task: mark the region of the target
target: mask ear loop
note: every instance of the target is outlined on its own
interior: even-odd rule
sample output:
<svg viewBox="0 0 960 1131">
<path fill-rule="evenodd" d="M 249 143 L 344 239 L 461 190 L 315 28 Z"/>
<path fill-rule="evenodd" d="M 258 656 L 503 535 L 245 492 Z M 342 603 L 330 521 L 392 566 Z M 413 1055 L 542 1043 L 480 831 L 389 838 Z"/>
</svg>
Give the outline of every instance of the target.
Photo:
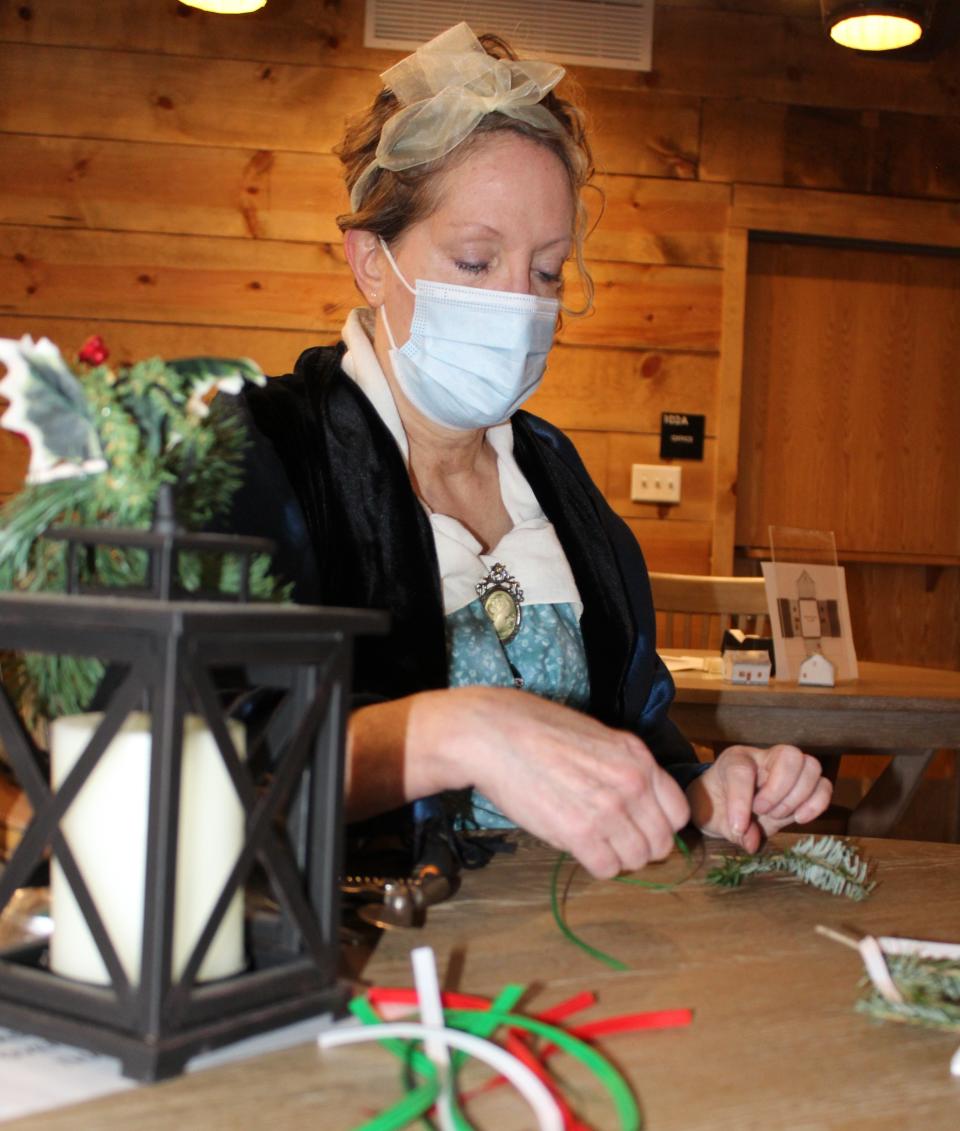
<svg viewBox="0 0 960 1131">
<path fill-rule="evenodd" d="M 415 287 L 411 286 L 400 270 L 389 248 L 382 237 L 378 237 L 378 241 L 393 271 L 397 277 L 410 293 L 416 296 L 417 292 Z M 397 351 L 397 346 L 387 316 L 384 299 L 379 308 L 390 346 L 392 350 Z"/>
</svg>

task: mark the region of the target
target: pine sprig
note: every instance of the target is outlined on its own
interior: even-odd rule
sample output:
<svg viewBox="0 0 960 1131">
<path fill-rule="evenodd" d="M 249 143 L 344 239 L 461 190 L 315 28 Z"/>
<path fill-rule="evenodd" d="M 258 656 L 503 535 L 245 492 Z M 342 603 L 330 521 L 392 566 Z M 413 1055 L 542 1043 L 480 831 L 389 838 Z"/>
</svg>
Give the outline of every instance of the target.
<svg viewBox="0 0 960 1131">
<path fill-rule="evenodd" d="M 7 425 L 30 428 L 31 474 L 22 491 L 0 510 L 0 590 L 63 592 L 66 583 L 65 546 L 43 537 L 51 526 L 150 528 L 160 486 L 174 486 L 177 522 L 186 530 L 201 530 L 226 511 L 240 482 L 245 435 L 215 401 L 210 409 L 202 398 L 214 387 L 236 393 L 245 379 L 262 383 L 263 375 L 251 361 L 202 358 L 168 362 L 156 357 L 114 369 L 102 363 L 106 353 L 101 341 L 96 362 L 68 367 L 52 345 L 24 340 L 0 343 L 9 375 L 4 391 L 12 402 Z M 1 674 L 7 689 L 32 718 L 74 713 L 85 709 L 102 676 L 102 664 L 91 658 L 46 655 L 6 656 Z M 81 581 L 116 587 L 143 585 L 147 559 L 143 551 L 98 546 L 92 560 L 81 558 Z M 199 588 L 227 593 L 238 592 L 239 574 L 236 560 L 182 556 L 180 582 L 189 591 Z M 250 593 L 257 598 L 284 599 L 287 592 L 270 577 L 268 558 L 253 560 L 250 576 Z M 65 398 L 73 413 L 72 421 L 56 408 Z"/>
<path fill-rule="evenodd" d="M 949 1030 L 960 1030 L 960 960 L 929 958 L 914 955 L 895 955 L 885 954 L 885 958 L 889 974 L 904 1000 L 900 1003 L 887 1001 L 875 988 L 869 978 L 864 978 L 861 984 L 868 990 L 856 1005 L 857 1011 L 882 1019 Z"/>
<path fill-rule="evenodd" d="M 707 882 L 722 887 L 739 887 L 748 876 L 775 873 L 788 874 L 813 887 L 858 901 L 866 898 L 877 884 L 869 876 L 871 869 L 869 863 L 861 858 L 855 846 L 839 838 L 829 836 L 821 837 L 807 836 L 791 847 L 781 851 L 768 850 L 751 856 L 726 855 L 707 875 Z"/>
</svg>

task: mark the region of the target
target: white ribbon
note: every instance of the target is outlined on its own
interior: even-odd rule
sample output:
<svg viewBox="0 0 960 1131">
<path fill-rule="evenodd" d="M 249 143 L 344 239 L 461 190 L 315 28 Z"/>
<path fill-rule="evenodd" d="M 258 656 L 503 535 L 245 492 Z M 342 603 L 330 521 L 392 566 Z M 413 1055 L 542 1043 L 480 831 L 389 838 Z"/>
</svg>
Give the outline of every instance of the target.
<svg viewBox="0 0 960 1131">
<path fill-rule="evenodd" d="M 488 54 L 465 22 L 459 24 L 443 33 L 380 75 L 402 107 L 383 127 L 375 157 L 358 178 L 351 191 L 351 206 L 357 211 L 376 168 L 398 171 L 439 159 L 462 142 L 488 113 L 499 112 L 549 132 L 562 133 L 560 122 L 540 102 L 564 75 L 564 68 L 542 61 L 497 59 Z"/>
</svg>

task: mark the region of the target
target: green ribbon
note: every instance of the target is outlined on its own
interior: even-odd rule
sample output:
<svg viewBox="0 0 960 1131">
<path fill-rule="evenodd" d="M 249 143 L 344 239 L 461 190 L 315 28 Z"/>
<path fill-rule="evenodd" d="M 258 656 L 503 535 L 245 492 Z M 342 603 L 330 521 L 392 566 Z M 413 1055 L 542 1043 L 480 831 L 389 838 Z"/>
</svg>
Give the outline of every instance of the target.
<svg viewBox="0 0 960 1131">
<path fill-rule="evenodd" d="M 614 970 L 625 971 L 631 969 L 628 965 L 617 958 L 591 945 L 574 933 L 567 924 L 563 912 L 563 904 L 566 898 L 561 899 L 559 879 L 562 866 L 569 857 L 568 853 L 561 853 L 552 870 L 550 891 L 551 897 L 551 908 L 554 920 L 561 933 L 571 942 L 586 953 Z M 658 891 L 672 891 L 689 879 L 699 867 L 699 862 L 695 861 L 688 846 L 679 835 L 674 834 L 674 844 L 690 866 L 686 874 L 678 880 L 668 882 L 644 880 L 632 877 L 616 877 L 615 881 Z M 568 880 L 572 878 L 573 870 Z"/>
</svg>

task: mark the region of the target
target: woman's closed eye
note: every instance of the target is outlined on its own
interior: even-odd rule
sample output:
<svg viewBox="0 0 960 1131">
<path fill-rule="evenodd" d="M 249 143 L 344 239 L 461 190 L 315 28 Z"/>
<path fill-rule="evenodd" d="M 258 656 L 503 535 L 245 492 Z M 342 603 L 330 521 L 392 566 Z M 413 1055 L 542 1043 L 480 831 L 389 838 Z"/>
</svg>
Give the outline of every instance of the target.
<svg viewBox="0 0 960 1131">
<path fill-rule="evenodd" d="M 480 276 L 489 270 L 489 263 L 485 261 L 476 262 L 460 260 L 456 260 L 455 263 L 457 269 L 473 276 Z"/>
<path fill-rule="evenodd" d="M 455 259 L 454 263 L 457 270 L 473 278 L 480 278 L 489 274 L 492 268 L 492 263 L 488 260 L 473 260 Z M 551 271 L 544 268 L 531 267 L 531 275 L 535 283 L 541 286 L 555 289 L 562 285 L 562 268 L 556 271 Z"/>
</svg>

